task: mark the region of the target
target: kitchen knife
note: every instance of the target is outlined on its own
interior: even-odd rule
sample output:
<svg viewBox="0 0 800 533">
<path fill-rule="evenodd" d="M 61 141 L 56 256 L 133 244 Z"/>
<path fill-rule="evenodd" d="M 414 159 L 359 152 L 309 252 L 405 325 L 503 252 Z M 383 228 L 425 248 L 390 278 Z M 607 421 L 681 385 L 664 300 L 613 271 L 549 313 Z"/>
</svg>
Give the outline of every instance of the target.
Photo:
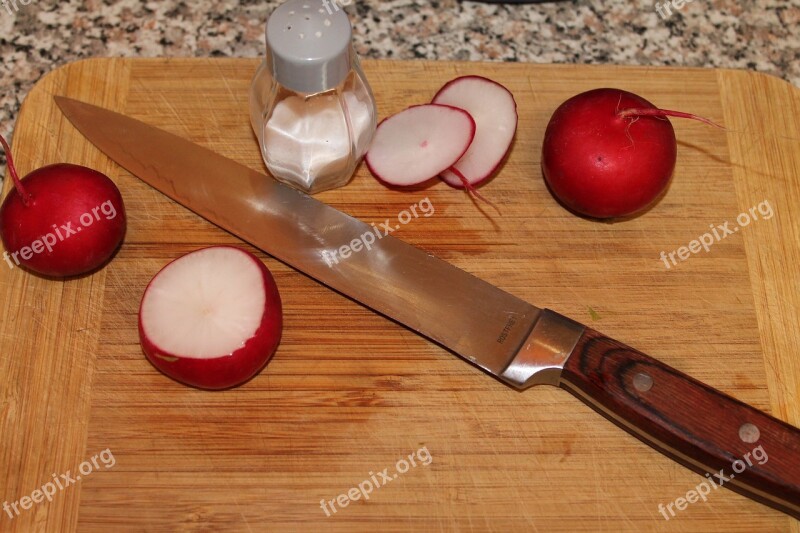
<svg viewBox="0 0 800 533">
<path fill-rule="evenodd" d="M 123 115 L 71 99 L 56 96 L 57 105 L 81 133 L 114 161 L 159 191 L 213 223 L 337 291 L 431 339 L 518 390 L 540 384 L 559 385 L 644 442 L 716 483 L 800 519 L 800 430 L 701 383 L 644 354 L 550 310 L 538 308 L 388 234 L 384 228 L 369 225 L 236 162 L 172 134 Z M 368 250 L 332 260 L 341 249 L 354 248 L 356 241 L 373 241 Z M 750 459 L 758 445 L 769 455 L 763 464 Z"/>
</svg>

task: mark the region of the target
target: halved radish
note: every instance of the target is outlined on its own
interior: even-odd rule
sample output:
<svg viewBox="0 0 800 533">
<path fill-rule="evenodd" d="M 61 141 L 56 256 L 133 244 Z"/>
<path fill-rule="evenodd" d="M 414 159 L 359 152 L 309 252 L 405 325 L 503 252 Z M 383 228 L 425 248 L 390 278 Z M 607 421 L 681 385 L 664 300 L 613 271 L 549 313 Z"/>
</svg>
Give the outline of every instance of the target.
<svg viewBox="0 0 800 533">
<path fill-rule="evenodd" d="M 462 175 L 463 179 L 451 170 L 447 170 L 441 173 L 440 177 L 451 186 L 464 189 L 464 179 L 473 187 L 479 185 L 491 177 L 506 155 L 514 138 L 518 121 L 517 107 L 513 95 L 505 86 L 484 77 L 471 75 L 457 78 L 446 84 L 434 97 L 433 103 L 453 106 L 467 111 L 475 121 L 477 126 L 475 137 L 468 150 L 453 166 Z"/>
<path fill-rule="evenodd" d="M 139 313 L 139 331 L 142 348 L 150 362 L 167 376 L 186 384 L 205 389 L 223 389 L 239 385 L 257 374 L 272 356 L 279 344 L 282 327 L 282 307 L 277 287 L 269 271 L 260 260 L 248 252 L 230 246 L 217 246 L 199 250 L 180 257 L 163 268 L 152 280 L 145 291 Z"/>
<path fill-rule="evenodd" d="M 365 159 L 368 167 L 378 180 L 392 186 L 408 186 L 420 184 L 435 177 L 451 166 L 462 157 L 470 146 L 476 133 L 476 123 L 467 111 L 449 106 L 433 104 L 426 104 L 411 107 L 384 120 L 379 124 Z"/>
</svg>

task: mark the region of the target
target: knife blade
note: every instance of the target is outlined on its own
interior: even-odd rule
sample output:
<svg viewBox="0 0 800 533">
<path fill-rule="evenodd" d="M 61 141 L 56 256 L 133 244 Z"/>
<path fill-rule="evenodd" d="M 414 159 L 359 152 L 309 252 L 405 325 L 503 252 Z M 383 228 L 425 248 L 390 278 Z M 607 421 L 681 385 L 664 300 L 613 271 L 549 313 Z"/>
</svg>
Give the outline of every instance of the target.
<svg viewBox="0 0 800 533">
<path fill-rule="evenodd" d="M 367 224 L 245 166 L 187 140 L 124 115 L 57 95 L 55 101 L 69 121 L 91 142 L 121 166 L 162 193 L 211 222 L 309 276 L 439 344 L 519 390 L 543 383 L 562 387 L 636 437 L 698 473 L 725 477 L 718 483 L 800 519 L 800 430 L 714 389 L 634 349 L 552 311 L 537 307 L 388 234 L 385 229 Z M 330 258 L 358 242 L 370 242 L 369 249 L 336 261 Z M 757 445 L 769 454 L 769 461 L 753 462 L 750 458 Z"/>
</svg>

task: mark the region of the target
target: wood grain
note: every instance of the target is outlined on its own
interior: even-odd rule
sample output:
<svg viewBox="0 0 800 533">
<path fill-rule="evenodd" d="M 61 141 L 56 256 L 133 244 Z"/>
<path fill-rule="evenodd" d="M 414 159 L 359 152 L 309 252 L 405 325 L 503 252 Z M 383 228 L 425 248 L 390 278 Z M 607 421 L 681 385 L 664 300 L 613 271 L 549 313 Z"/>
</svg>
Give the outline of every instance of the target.
<svg viewBox="0 0 800 533">
<path fill-rule="evenodd" d="M 50 97 L 60 93 L 119 111 L 183 136 L 261 171 L 263 166 L 248 123 L 247 90 L 257 63 L 253 60 L 112 60 L 81 61 L 49 74 L 27 97 L 14 137 L 14 154 L 21 173 L 60 160 L 84 164 L 108 173 L 120 185 L 130 219 L 126 240 L 114 262 L 95 276 L 62 282 L 43 280 L 20 270 L 0 267 L 0 500 L 13 502 L 107 448 L 116 460 L 12 520 L 0 513 L 0 531 L 245 531 L 324 530 L 673 531 L 799 531 L 797 521 L 734 493 L 718 491 L 666 522 L 657 509 L 694 489 L 703 478 L 664 458 L 558 389 L 541 387 L 519 394 L 408 331 L 258 252 L 275 276 L 284 302 L 285 326 L 281 348 L 263 373 L 239 389 L 212 394 L 182 387 L 154 370 L 140 353 L 135 315 L 146 283 L 169 260 L 206 244 L 240 243 L 116 167 L 60 117 Z M 423 191 L 400 192 L 383 189 L 362 166 L 351 184 L 318 198 L 367 222 L 382 222 L 428 196 L 437 212 L 403 226 L 396 235 L 539 306 L 546 306 L 627 342 L 707 384 L 795 425 L 800 424 L 798 343 L 800 231 L 799 91 L 776 79 L 735 71 L 472 63 L 364 61 L 382 116 L 429 99 L 444 82 L 459 74 L 477 73 L 505 82 L 517 97 L 521 120 L 514 149 L 501 174 L 481 191 L 502 207 L 503 216 L 487 217 L 462 193 L 440 184 Z M 571 216 L 550 197 L 541 178 L 539 152 L 546 122 L 558 103 L 581 90 L 611 85 L 637 92 L 662 107 L 701 113 L 728 126 L 724 132 L 688 121 L 673 121 L 679 141 L 678 166 L 668 194 L 646 215 L 618 224 L 597 223 Z M 669 270 L 659 258 L 766 200 L 775 211 Z M 319 500 L 331 500 L 424 446 L 433 457 L 328 518 Z"/>
</svg>

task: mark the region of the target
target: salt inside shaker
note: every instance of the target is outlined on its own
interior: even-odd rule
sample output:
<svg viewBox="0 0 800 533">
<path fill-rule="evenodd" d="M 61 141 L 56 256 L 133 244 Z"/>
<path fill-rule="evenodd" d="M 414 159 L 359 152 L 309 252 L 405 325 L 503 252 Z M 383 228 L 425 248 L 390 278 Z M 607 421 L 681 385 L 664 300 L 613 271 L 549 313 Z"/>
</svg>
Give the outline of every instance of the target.
<svg viewBox="0 0 800 533">
<path fill-rule="evenodd" d="M 316 193 L 345 185 L 349 181 L 368 148 L 375 131 L 377 114 L 373 94 L 360 66 L 352 42 L 352 31 L 349 19 L 342 9 L 330 10 L 317 0 L 289 0 L 277 8 L 268 19 L 266 30 L 267 53 L 253 80 L 250 97 L 251 123 L 260 144 L 263 158 L 270 173 L 278 180 L 309 193 Z"/>
</svg>

